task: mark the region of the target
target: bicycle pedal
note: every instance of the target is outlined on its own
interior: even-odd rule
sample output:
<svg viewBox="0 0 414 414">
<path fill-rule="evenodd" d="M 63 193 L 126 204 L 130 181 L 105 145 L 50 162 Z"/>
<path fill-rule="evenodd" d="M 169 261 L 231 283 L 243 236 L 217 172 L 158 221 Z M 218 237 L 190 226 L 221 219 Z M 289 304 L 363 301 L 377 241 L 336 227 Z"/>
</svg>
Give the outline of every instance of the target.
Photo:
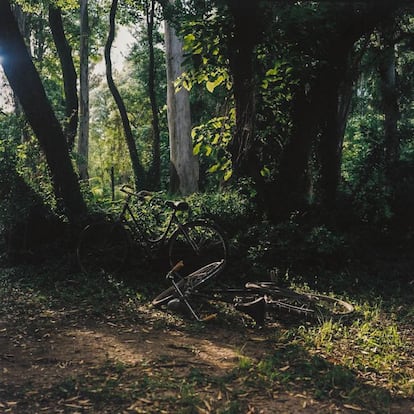
<svg viewBox="0 0 414 414">
<path fill-rule="evenodd" d="M 217 318 L 217 313 L 215 313 L 213 314 L 207 315 L 206 317 L 202 318 L 202 321 L 205 322 L 212 320 Z"/>
</svg>

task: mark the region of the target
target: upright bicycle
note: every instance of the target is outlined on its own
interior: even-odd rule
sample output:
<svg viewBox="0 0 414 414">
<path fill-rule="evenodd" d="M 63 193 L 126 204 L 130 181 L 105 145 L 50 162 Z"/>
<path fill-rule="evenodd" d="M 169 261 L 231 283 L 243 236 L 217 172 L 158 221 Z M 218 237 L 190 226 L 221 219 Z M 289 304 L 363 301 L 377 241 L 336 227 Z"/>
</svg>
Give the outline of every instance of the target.
<svg viewBox="0 0 414 414">
<path fill-rule="evenodd" d="M 133 245 L 137 244 L 147 255 L 156 247 L 166 246 L 170 265 L 174 264 L 185 258 L 185 269 L 190 273 L 209 263 L 219 261 L 223 267 L 227 258 L 228 245 L 226 239 L 221 229 L 212 220 L 200 219 L 184 221 L 181 213 L 189 210 L 188 202 L 182 201 L 162 200 L 157 194 L 146 191 L 136 192 L 128 186 L 124 185 L 121 189 L 125 196 L 120 214 L 114 219 L 103 220 L 90 224 L 83 229 L 80 235 L 77 247 L 77 258 L 80 268 L 86 273 L 101 271 L 112 273 L 119 271 L 125 263 Z"/>
<path fill-rule="evenodd" d="M 336 297 L 308 292 L 303 292 L 292 289 L 279 287 L 277 283 L 272 281 L 258 282 L 247 282 L 243 288 L 213 288 L 209 287 L 212 281 L 217 281 L 223 265 L 219 262 L 212 262 L 184 277 L 180 273 L 184 263 L 180 262 L 173 267 L 166 277 L 172 285 L 162 292 L 151 302 L 154 307 L 164 307 L 174 310 L 180 309 L 187 311 L 198 321 L 204 321 L 214 318 L 215 314 L 211 312 L 211 306 L 205 306 L 215 302 L 222 302 L 229 303 L 237 310 L 249 315 L 261 327 L 269 317 L 283 317 L 287 314 L 293 314 L 308 318 L 320 320 L 342 318 L 355 312 L 353 305 Z"/>
</svg>

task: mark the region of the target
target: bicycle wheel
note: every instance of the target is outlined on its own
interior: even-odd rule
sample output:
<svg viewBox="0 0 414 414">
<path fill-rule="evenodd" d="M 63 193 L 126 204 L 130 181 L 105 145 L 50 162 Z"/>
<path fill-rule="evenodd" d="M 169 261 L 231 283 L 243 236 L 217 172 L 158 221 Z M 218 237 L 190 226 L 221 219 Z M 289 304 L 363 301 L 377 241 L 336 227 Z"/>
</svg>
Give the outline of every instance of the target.
<svg viewBox="0 0 414 414">
<path fill-rule="evenodd" d="M 347 302 L 337 298 L 319 294 L 311 293 L 298 292 L 292 289 L 282 288 L 271 282 L 260 282 L 252 283 L 250 282 L 246 284 L 246 288 L 266 295 L 266 300 L 269 308 L 295 313 L 318 318 L 336 318 L 350 315 L 354 310 L 353 305 Z"/>
<path fill-rule="evenodd" d="M 194 293 L 197 288 L 204 284 L 209 280 L 217 275 L 222 269 L 223 261 L 210 263 L 206 265 L 187 276 L 183 278 L 176 283 L 178 287 L 185 296 L 188 296 Z M 181 297 L 173 285 L 162 292 L 152 301 L 152 305 L 157 307 L 168 303 L 172 299 Z"/>
<path fill-rule="evenodd" d="M 125 262 L 129 251 L 129 238 L 127 233 L 121 223 L 101 222 L 88 225 L 81 233 L 77 248 L 77 257 L 78 263 L 82 271 L 88 274 L 96 272 L 100 272 L 115 273 L 121 269 Z"/>
<path fill-rule="evenodd" d="M 172 266 L 181 260 L 184 260 L 184 274 L 188 274 L 192 273 L 206 265 L 215 262 L 222 262 L 223 267 L 227 257 L 227 242 L 222 232 L 214 223 L 200 220 L 184 224 L 175 231 L 169 240 L 169 259 Z"/>
</svg>

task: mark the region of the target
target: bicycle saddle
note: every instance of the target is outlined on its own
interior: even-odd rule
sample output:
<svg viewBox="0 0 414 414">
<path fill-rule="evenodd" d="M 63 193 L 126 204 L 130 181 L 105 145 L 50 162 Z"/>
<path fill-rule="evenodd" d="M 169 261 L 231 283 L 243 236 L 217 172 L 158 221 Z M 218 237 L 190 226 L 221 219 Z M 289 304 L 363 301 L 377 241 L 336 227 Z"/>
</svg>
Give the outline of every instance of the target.
<svg viewBox="0 0 414 414">
<path fill-rule="evenodd" d="M 186 211 L 189 209 L 189 205 L 187 202 L 183 201 L 177 201 L 167 200 L 165 204 L 169 207 L 177 211 Z"/>
</svg>

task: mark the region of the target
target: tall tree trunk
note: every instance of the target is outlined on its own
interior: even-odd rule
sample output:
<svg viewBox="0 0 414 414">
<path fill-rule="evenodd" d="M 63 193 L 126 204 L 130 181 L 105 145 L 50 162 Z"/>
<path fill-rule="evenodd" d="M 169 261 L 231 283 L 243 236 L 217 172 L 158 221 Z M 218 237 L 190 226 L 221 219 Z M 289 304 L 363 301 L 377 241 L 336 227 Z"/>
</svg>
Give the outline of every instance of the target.
<svg viewBox="0 0 414 414">
<path fill-rule="evenodd" d="M 264 195 L 267 201 L 270 218 L 276 222 L 287 217 L 293 211 L 298 210 L 302 210 L 307 207 L 310 201 L 310 159 L 314 137 L 316 133 L 317 126 L 314 119 L 317 115 L 315 97 L 311 90 L 307 95 L 304 84 L 296 90 L 292 104 L 292 134 L 290 139 L 284 150 L 280 164 L 277 180 L 268 190 Z"/>
<path fill-rule="evenodd" d="M 319 90 L 320 96 L 319 103 L 315 104 L 320 109 L 318 118 L 319 120 L 321 137 L 319 146 L 320 176 L 319 188 L 322 204 L 330 210 L 334 207 L 336 199 L 337 191 L 341 176 L 342 154 L 344 135 L 351 102 L 353 83 L 353 75 L 351 63 L 351 56 L 353 45 L 353 39 L 343 39 L 343 41 L 337 40 L 335 43 L 335 52 L 331 54 L 335 57 L 331 61 L 326 71 L 322 71 L 319 77 L 320 80 L 315 87 Z"/>
<path fill-rule="evenodd" d="M 27 22 L 27 16 L 25 12 L 23 12 L 22 7 L 17 4 L 12 5 L 12 10 L 18 25 L 21 34 L 24 40 L 26 45 L 30 45 L 30 33 L 29 26 Z M 13 91 L 13 100 L 15 113 L 19 119 L 21 117 L 21 139 L 22 143 L 27 142 L 30 138 L 30 128 L 27 123 L 23 116 L 22 116 L 24 112 L 18 99 Z M 28 51 L 31 57 L 31 52 L 28 46 Z"/>
<path fill-rule="evenodd" d="M 350 5 L 343 12 L 349 15 L 349 20 L 343 19 L 345 25 L 338 29 L 336 36 L 332 37 L 330 49 L 326 59 L 329 63 L 328 72 L 322 75 L 324 79 L 324 83 L 321 88 L 321 95 L 325 96 L 320 108 L 320 124 L 321 134 L 319 152 L 321 166 L 319 187 L 322 203 L 328 210 L 333 211 L 335 205 L 338 186 L 340 181 L 343 143 L 345 128 L 350 105 L 353 84 L 362 54 L 361 53 L 352 61 L 354 43 L 364 34 L 370 33 L 375 27 L 383 21 L 387 21 L 394 8 L 398 6 L 398 2 L 367 3 L 366 9 L 362 12 L 356 12 L 354 7 Z M 348 25 L 351 20 L 354 25 Z"/>
<path fill-rule="evenodd" d="M 146 0 L 145 5 L 147 29 L 148 44 L 149 50 L 149 64 L 148 73 L 149 75 L 148 88 L 151 105 L 152 115 L 152 134 L 153 138 L 152 145 L 152 163 L 148 174 L 149 178 L 148 181 L 154 189 L 159 189 L 161 178 L 160 141 L 159 111 L 156 96 L 156 87 L 155 89 L 156 74 L 154 50 L 154 41 L 153 36 L 155 4 L 155 0 Z"/>
<path fill-rule="evenodd" d="M 233 20 L 233 32 L 230 36 L 230 42 L 229 46 L 230 54 L 230 67 L 233 78 L 233 89 L 235 101 L 236 115 L 236 124 L 235 133 L 230 148 L 232 156 L 233 168 L 234 172 L 238 175 L 242 175 L 247 173 L 254 174 L 251 170 L 253 166 L 249 161 L 249 155 L 253 144 L 256 113 L 256 94 L 254 77 L 253 56 L 253 52 L 258 39 L 258 23 L 259 7 L 258 2 L 253 2 L 249 0 L 229 0 L 229 7 Z"/>
<path fill-rule="evenodd" d="M 80 121 L 79 126 L 78 153 L 78 167 L 81 180 L 88 180 L 89 176 L 88 171 L 89 147 L 89 29 L 88 6 L 88 0 L 80 0 L 80 103 L 79 107 L 80 111 L 79 117 Z"/>
<path fill-rule="evenodd" d="M 399 158 L 399 137 L 397 124 L 400 117 L 398 101 L 398 96 L 396 76 L 396 67 L 394 31 L 394 24 L 390 25 L 383 26 L 381 40 L 383 48 L 381 54 L 379 68 L 380 78 L 381 104 L 384 115 L 385 154 L 386 172 L 389 179 Z"/>
<path fill-rule="evenodd" d="M 45 155 L 50 170 L 55 193 L 58 201 L 62 200 L 67 214 L 70 219 L 74 220 L 87 211 L 80 190 L 76 175 L 70 160 L 67 144 L 61 127 L 48 100 L 39 75 L 32 61 L 11 10 L 9 0 L 0 0 L 0 46 L 4 55 L 2 65 L 11 87 L 18 98 Z"/>
<path fill-rule="evenodd" d="M 110 11 L 109 22 L 109 32 L 107 41 L 105 47 L 104 56 L 105 54 L 106 71 L 107 83 L 118 108 L 122 122 L 124 131 L 133 169 L 136 189 L 142 189 L 145 185 L 145 172 L 139 160 L 138 154 L 136 146 L 125 105 L 121 96 L 114 82 L 112 74 L 111 48 L 115 37 L 115 22 L 118 0 L 113 0 Z"/>
<path fill-rule="evenodd" d="M 61 9 L 51 4 L 49 7 L 49 22 L 55 44 L 59 57 L 62 70 L 65 96 L 65 126 L 64 130 L 70 151 L 73 149 L 76 135 L 77 134 L 78 118 L 77 76 L 72 56 L 72 50 L 67 40 L 65 35 L 61 12 Z"/>
<path fill-rule="evenodd" d="M 170 146 L 170 192 L 185 195 L 198 191 L 199 166 L 198 160 L 194 155 L 191 134 L 191 119 L 189 97 L 188 91 L 183 88 L 176 93 L 174 85 L 175 80 L 182 74 L 183 53 L 182 48 L 182 43 L 177 36 L 173 27 L 166 21 L 165 28 L 166 64 L 167 68 L 167 111 Z"/>
</svg>

